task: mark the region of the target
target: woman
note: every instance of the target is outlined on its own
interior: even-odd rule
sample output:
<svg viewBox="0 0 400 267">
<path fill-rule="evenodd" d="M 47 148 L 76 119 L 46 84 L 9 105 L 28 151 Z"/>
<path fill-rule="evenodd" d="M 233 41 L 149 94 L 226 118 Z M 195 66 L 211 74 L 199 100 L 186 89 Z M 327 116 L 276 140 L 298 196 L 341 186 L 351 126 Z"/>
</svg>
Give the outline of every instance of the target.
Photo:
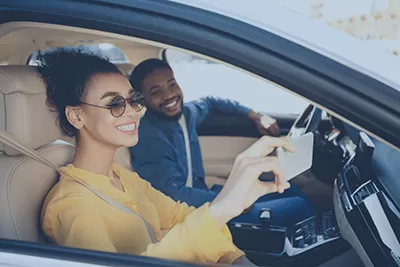
<svg viewBox="0 0 400 267">
<path fill-rule="evenodd" d="M 132 89 L 129 82 L 116 66 L 102 58 L 76 50 L 58 49 L 47 53 L 39 53 L 39 71 L 46 85 L 48 104 L 59 113 L 59 126 L 66 135 L 77 138 L 76 150 L 72 163 L 63 167 L 60 179 L 47 196 L 43 207 L 41 223 L 46 236 L 52 241 L 60 245 L 104 251 L 137 254 L 186 261 L 209 263 L 242 263 L 245 258 L 242 252 L 235 247 L 226 223 L 240 214 L 261 196 L 273 192 L 283 192 L 289 185 L 282 176 L 278 161 L 273 157 L 264 157 L 279 145 L 291 150 L 289 143 L 284 139 L 264 137 L 238 156 L 225 186 L 215 200 L 196 209 L 183 203 L 178 203 L 153 188 L 136 174 L 112 162 L 117 148 L 134 146 L 138 140 L 138 130 L 142 106 L 142 97 Z M 145 224 L 139 217 L 116 208 L 90 190 L 90 187 L 140 215 L 149 223 L 157 238 L 156 242 L 152 243 Z M 276 174 L 276 181 L 272 183 L 263 183 L 258 180 L 260 173 L 272 171 Z M 164 237 L 160 234 L 164 229 L 168 232 Z"/>
</svg>

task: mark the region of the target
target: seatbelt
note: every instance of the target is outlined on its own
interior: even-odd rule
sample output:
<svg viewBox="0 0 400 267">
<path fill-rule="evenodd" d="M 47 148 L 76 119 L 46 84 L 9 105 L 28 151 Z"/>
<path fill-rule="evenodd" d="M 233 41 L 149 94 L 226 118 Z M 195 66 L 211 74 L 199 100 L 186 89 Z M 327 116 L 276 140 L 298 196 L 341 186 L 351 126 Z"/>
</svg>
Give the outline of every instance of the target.
<svg viewBox="0 0 400 267">
<path fill-rule="evenodd" d="M 126 206 L 116 201 L 92 187 L 78 180 L 58 166 L 49 161 L 32 149 L 28 148 L 21 144 L 17 141 L 10 135 L 6 131 L 0 130 L 0 142 L 20 152 L 26 156 L 30 158 L 51 168 L 59 173 L 60 175 L 63 174 L 71 178 L 94 193 L 96 195 L 112 206 L 124 212 L 133 214 L 139 218 L 143 222 L 146 227 L 148 233 L 152 243 L 157 243 L 157 237 L 155 232 L 152 226 L 139 214 L 132 210 Z"/>
<path fill-rule="evenodd" d="M 184 114 L 183 113 L 179 120 L 179 123 L 182 129 L 184 138 L 186 154 L 187 158 L 188 176 L 187 174 L 186 185 L 188 187 L 193 187 L 193 183 L 192 164 L 191 157 L 190 142 L 187 126 Z"/>
</svg>

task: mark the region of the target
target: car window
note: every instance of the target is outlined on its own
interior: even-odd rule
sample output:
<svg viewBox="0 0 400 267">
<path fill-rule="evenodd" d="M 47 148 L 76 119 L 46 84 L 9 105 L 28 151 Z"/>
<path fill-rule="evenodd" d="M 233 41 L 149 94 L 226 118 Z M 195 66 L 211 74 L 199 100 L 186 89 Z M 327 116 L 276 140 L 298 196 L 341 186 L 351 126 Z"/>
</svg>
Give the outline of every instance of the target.
<svg viewBox="0 0 400 267">
<path fill-rule="evenodd" d="M 185 96 L 185 101 L 192 101 L 207 96 L 218 97 L 237 101 L 242 104 L 260 112 L 279 114 L 298 114 L 302 112 L 308 104 L 308 102 L 297 96 L 282 89 L 271 83 L 249 74 L 231 67 L 209 61 L 180 51 L 167 49 L 165 55 L 165 57 L 173 69 L 176 78 Z"/>
<path fill-rule="evenodd" d="M 124 54 L 121 49 L 112 44 L 104 43 L 100 43 L 102 44 L 93 44 L 74 46 L 67 46 L 64 48 L 79 48 L 85 51 L 91 52 L 104 57 L 108 58 L 110 62 L 115 63 L 113 64 L 127 63 L 129 62 L 127 58 Z M 29 65 L 37 65 L 37 52 L 35 52 L 29 57 L 28 64 Z M 53 49 L 52 47 L 51 49 L 47 49 L 49 50 Z"/>
</svg>

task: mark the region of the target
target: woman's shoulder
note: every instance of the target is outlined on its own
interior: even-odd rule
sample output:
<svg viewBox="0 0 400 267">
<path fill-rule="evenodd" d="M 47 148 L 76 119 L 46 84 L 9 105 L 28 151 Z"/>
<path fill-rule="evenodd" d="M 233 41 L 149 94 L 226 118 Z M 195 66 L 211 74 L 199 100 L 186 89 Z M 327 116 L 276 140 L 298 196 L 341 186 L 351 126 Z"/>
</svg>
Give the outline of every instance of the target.
<svg viewBox="0 0 400 267">
<path fill-rule="evenodd" d="M 80 200 L 81 203 L 86 202 L 91 199 L 93 194 L 87 189 L 83 186 L 65 175 L 61 175 L 58 182 L 52 187 L 46 197 L 43 205 L 43 209 L 47 209 L 51 207 L 54 208 L 63 206 L 65 207 L 75 202 Z"/>
<path fill-rule="evenodd" d="M 72 179 L 63 175 L 61 175 L 58 182 L 53 186 L 48 195 L 52 195 L 52 196 L 60 198 L 67 197 L 71 195 L 77 195 L 84 196 L 91 192 L 90 191 L 80 184 Z"/>
</svg>

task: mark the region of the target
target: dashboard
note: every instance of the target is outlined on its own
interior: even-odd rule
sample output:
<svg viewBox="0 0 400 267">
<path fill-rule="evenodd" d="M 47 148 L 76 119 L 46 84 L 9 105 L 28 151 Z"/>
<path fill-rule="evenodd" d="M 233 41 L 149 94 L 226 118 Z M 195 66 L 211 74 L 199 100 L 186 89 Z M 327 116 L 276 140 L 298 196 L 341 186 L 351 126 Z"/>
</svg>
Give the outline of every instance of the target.
<svg viewBox="0 0 400 267">
<path fill-rule="evenodd" d="M 230 225 L 231 232 L 237 234 L 233 236 L 239 243 L 243 242 L 240 247 L 248 253 L 255 262 L 274 262 L 278 264 L 293 262 L 293 266 L 303 265 L 298 263 L 304 259 L 304 265 L 315 260 L 326 252 L 327 257 L 331 257 L 333 252 L 342 249 L 347 249 L 350 243 L 366 267 L 377 266 L 400 266 L 400 162 L 400 151 L 393 148 L 373 138 L 353 127 L 330 115 L 326 114 L 319 123 L 315 132 L 315 137 L 312 173 L 319 180 L 334 187 L 333 200 L 333 214 L 329 212 L 332 206 L 317 216 L 301 222 L 286 230 L 278 229 L 266 229 L 262 226 L 252 225 Z M 201 135 L 232 135 L 252 137 L 257 137 L 257 131 L 250 123 L 244 120 L 241 125 L 239 119 L 224 116 L 224 120 L 214 114 L 210 123 L 202 126 Z M 288 132 L 293 124 L 294 117 L 283 117 L 279 119 L 284 133 Z M 264 240 L 270 240 L 271 247 L 264 244 Z M 305 123 L 296 125 L 299 129 L 305 127 Z M 300 121 L 310 121 L 306 116 Z M 237 132 L 237 128 L 247 132 Z M 259 239 L 259 243 L 254 242 Z"/>
<path fill-rule="evenodd" d="M 332 118 L 332 127 L 341 133 L 333 142 L 340 146 L 343 153 L 343 166 L 337 177 L 334 189 L 334 208 L 341 235 L 345 239 L 351 244 L 362 260 L 365 266 L 400 266 L 400 214 L 398 208 L 398 202 L 400 194 L 392 194 L 399 190 L 400 152 L 385 145 L 354 128 Z"/>
</svg>

